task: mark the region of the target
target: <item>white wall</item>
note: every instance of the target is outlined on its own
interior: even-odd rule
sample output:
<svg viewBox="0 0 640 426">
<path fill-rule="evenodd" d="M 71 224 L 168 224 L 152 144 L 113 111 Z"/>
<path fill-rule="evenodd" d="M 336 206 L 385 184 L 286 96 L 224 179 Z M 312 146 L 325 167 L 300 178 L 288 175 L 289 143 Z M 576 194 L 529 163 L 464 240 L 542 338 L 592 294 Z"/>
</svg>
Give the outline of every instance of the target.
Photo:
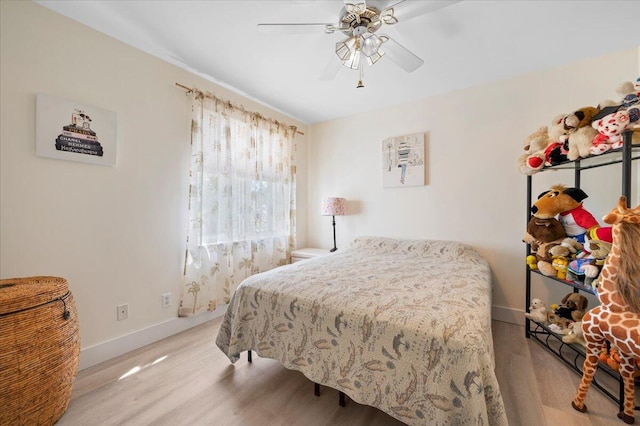
<svg viewBox="0 0 640 426">
<path fill-rule="evenodd" d="M 521 241 L 527 221 L 526 178 L 518 172 L 516 165 L 525 137 L 560 113 L 566 113 L 586 105 L 594 105 L 607 98 L 619 99 L 616 90 L 621 82 L 636 80 L 638 69 L 638 49 L 634 49 L 492 84 L 314 125 L 310 129 L 309 165 L 308 220 L 308 246 L 332 247 L 331 220 L 318 214 L 320 199 L 326 196 L 346 197 L 350 214 L 336 218 L 338 247 L 360 235 L 377 235 L 394 237 L 460 240 L 476 247 L 490 262 L 494 280 L 494 315 L 507 320 L 521 320 L 522 313 L 509 310 L 524 310 L 524 245 Z M 382 139 L 417 132 L 426 132 L 427 186 L 395 189 L 382 189 Z M 584 204 L 599 219 L 614 206 L 620 191 L 620 167 L 583 173 L 582 188 L 591 196 Z M 573 187 L 573 173 L 547 172 L 534 177 L 534 197 L 554 183 L 564 183 Z M 571 288 L 560 285 L 545 287 L 534 277 L 534 294 L 551 303 L 557 303 Z M 635 191 L 640 186 L 637 163 L 634 171 Z M 391 83 L 385 90 L 393 90 Z"/>
<path fill-rule="evenodd" d="M 66 277 L 74 295 L 79 313 L 83 356 L 88 348 L 128 335 L 128 349 L 141 343 L 138 332 L 151 329 L 144 338 L 162 338 L 170 330 L 177 331 L 191 320 L 177 318 L 186 236 L 190 114 L 190 99 L 175 82 L 212 91 L 220 97 L 244 105 L 246 109 L 298 126 L 303 133 L 307 131 L 305 125 L 31 2 L 2 2 L 0 6 L 1 96 L 0 277 L 51 275 Z M 117 167 L 112 167 L 35 157 L 35 93 L 44 93 L 117 112 L 118 118 L 117 141 Z M 306 237 L 306 138 L 299 136 L 298 211 L 302 242 Z M 116 322 L 116 305 L 129 303 L 129 320 Z M 173 306 L 161 308 L 161 293 L 172 292 Z"/>
</svg>

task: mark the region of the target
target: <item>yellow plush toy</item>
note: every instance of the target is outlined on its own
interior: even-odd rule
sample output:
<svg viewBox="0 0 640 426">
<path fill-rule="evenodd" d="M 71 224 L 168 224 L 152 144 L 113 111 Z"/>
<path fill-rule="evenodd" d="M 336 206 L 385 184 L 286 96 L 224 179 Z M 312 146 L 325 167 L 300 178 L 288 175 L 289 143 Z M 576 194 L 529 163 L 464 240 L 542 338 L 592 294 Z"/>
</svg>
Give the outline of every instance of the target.
<svg viewBox="0 0 640 426">
<path fill-rule="evenodd" d="M 568 267 L 569 262 L 567 258 L 559 256 L 553 256 L 552 266 L 557 272 L 557 278 L 560 279 L 565 280 L 566 278 Z"/>
</svg>

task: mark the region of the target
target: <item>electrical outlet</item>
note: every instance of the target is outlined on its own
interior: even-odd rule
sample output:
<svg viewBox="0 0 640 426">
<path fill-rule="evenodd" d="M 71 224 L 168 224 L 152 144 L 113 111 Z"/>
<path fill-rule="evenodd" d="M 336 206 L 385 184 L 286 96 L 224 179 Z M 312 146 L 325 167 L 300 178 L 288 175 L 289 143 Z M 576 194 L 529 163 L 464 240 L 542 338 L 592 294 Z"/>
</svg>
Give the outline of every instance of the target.
<svg viewBox="0 0 640 426">
<path fill-rule="evenodd" d="M 126 320 L 128 317 L 128 304 L 124 304 L 122 305 L 118 305 L 117 308 L 117 320 L 119 321 Z"/>
<path fill-rule="evenodd" d="M 171 293 L 165 293 L 163 294 L 162 295 L 162 306 L 163 308 L 170 307 L 171 305 Z"/>
</svg>

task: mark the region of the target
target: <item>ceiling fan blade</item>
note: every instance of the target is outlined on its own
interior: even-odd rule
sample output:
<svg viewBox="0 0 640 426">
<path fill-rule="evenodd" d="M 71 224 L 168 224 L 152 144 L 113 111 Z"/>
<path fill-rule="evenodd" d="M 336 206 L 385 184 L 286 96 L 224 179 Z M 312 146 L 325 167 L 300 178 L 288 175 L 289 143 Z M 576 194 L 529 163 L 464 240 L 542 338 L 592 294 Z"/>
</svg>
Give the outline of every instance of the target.
<svg viewBox="0 0 640 426">
<path fill-rule="evenodd" d="M 327 33 L 332 33 L 339 29 L 336 25 L 328 23 L 304 23 L 300 24 L 296 23 L 266 23 L 257 25 L 259 32 L 265 34 L 276 34 L 274 35 L 283 34 L 316 34 L 324 32 Z"/>
<path fill-rule="evenodd" d="M 330 59 L 325 68 L 319 77 L 319 80 L 324 81 L 328 81 L 333 80 L 336 76 L 342 65 L 342 62 L 332 54 Z"/>
<path fill-rule="evenodd" d="M 415 1 L 403 0 L 385 9 L 381 13 L 381 19 L 387 24 L 394 24 L 400 21 L 405 21 L 457 3 L 463 0 L 427 0 Z"/>
<path fill-rule="evenodd" d="M 395 64 L 407 72 L 411 73 L 424 64 L 424 61 L 413 53 L 392 39 L 387 36 L 380 36 L 384 41 L 380 49 L 385 53 L 385 57 L 389 58 Z"/>
</svg>

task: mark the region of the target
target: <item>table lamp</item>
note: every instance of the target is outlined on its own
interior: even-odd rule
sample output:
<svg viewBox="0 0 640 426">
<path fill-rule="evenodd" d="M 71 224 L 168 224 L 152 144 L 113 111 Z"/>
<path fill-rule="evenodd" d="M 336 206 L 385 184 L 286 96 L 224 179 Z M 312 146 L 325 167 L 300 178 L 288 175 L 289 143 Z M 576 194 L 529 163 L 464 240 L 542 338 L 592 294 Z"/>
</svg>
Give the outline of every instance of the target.
<svg viewBox="0 0 640 426">
<path fill-rule="evenodd" d="M 336 244 L 335 223 L 335 215 L 346 215 L 346 200 L 343 198 L 338 198 L 330 197 L 322 200 L 321 209 L 321 215 L 326 216 L 332 216 L 333 234 L 334 247 L 329 252 L 333 252 L 337 250 Z"/>
</svg>

